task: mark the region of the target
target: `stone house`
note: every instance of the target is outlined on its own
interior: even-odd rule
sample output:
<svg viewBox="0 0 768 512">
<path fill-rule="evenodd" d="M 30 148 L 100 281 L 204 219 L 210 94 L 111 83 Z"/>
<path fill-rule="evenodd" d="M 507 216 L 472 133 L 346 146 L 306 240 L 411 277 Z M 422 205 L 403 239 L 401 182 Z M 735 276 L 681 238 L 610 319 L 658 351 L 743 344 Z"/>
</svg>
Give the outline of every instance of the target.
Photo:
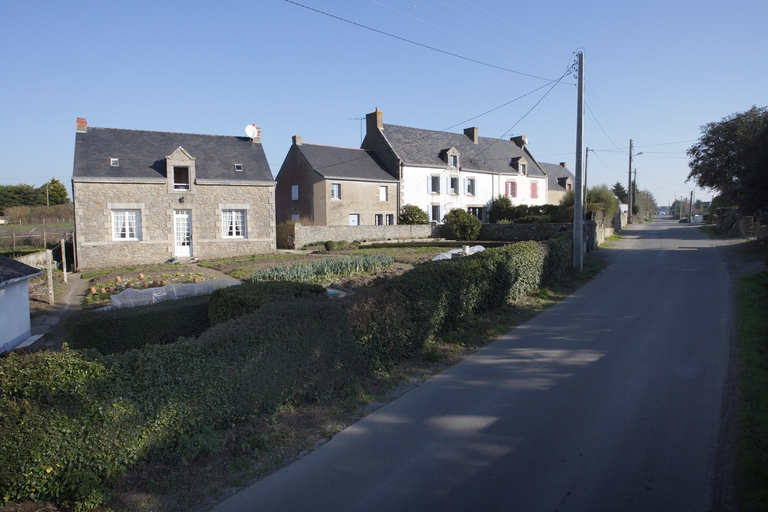
<svg viewBox="0 0 768 512">
<path fill-rule="evenodd" d="M 293 143 L 276 178 L 277 183 L 275 193 L 277 223 L 304 218 L 317 226 L 353 226 L 392 225 L 397 224 L 399 187 L 398 179 L 388 173 L 384 165 L 372 151 L 302 143 L 301 136 L 293 136 Z"/>
<path fill-rule="evenodd" d="M 0 323 L 3 327 L 0 331 L 0 355 L 11 351 L 21 346 L 27 346 L 41 336 L 32 336 L 31 329 L 28 280 L 43 273 L 38 269 L 0 255 Z"/>
<path fill-rule="evenodd" d="M 566 192 L 572 190 L 575 183 L 575 176 L 567 169 L 565 161 L 558 164 L 542 163 L 541 161 L 540 165 L 546 174 L 548 179 L 548 204 L 558 205 Z"/>
<path fill-rule="evenodd" d="M 76 268 L 81 269 L 117 267 L 140 264 L 157 264 L 172 260 L 209 259 L 269 253 L 275 250 L 275 185 L 260 139 L 260 132 L 255 125 L 248 130 L 249 137 L 203 135 L 88 127 L 85 119 L 78 117 L 72 183 L 76 237 Z"/>
<path fill-rule="evenodd" d="M 529 151 L 526 136 L 519 136 L 506 140 L 479 136 L 477 127 L 466 128 L 461 134 L 384 124 L 382 111 L 378 110 L 366 115 L 366 134 L 361 148 L 375 152 L 390 173 L 400 181 L 400 195 L 398 205 L 414 204 L 428 213 L 431 221 L 440 222 L 448 211 L 455 208 L 465 209 L 482 221 L 487 221 L 488 206 L 495 197 L 506 194 L 514 204 L 547 205 L 547 175 Z"/>
</svg>

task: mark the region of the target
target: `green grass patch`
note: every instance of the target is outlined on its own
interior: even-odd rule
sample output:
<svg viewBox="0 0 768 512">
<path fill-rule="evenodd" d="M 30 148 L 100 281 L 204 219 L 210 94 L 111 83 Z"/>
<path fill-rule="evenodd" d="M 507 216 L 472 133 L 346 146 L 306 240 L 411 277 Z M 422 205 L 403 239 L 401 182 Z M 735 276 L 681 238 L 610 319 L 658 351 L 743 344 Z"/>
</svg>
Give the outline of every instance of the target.
<svg viewBox="0 0 768 512">
<path fill-rule="evenodd" d="M 739 489 L 744 510 L 768 510 L 768 418 L 768 338 L 768 317 L 764 314 L 768 307 L 768 272 L 762 272 L 742 278 L 738 285 L 737 298 L 737 329 L 742 369 L 742 375 L 740 384 L 741 402 L 739 407 L 740 441 L 739 451 L 741 470 Z"/>
<path fill-rule="evenodd" d="M 42 247 L 30 246 L 16 246 L 15 250 L 12 246 L 10 246 L 8 247 L 0 247 L 0 255 L 13 258 L 46 250 Z"/>
<path fill-rule="evenodd" d="M 700 231 L 704 233 L 708 236 L 713 239 L 723 239 L 740 238 L 740 233 L 736 230 L 731 230 L 727 232 L 721 232 L 713 225 L 703 225 L 699 227 Z"/>
</svg>

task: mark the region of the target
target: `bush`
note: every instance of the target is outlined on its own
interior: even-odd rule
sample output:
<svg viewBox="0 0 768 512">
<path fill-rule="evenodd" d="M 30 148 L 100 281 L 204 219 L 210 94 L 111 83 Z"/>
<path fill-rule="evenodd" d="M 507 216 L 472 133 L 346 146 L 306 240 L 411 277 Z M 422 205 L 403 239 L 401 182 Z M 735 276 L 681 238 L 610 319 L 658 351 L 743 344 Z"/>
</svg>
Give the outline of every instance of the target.
<svg viewBox="0 0 768 512">
<path fill-rule="evenodd" d="M 489 223 L 498 223 L 503 220 L 512 220 L 513 216 L 513 205 L 508 196 L 500 195 L 493 199 L 490 206 L 489 217 Z"/>
<path fill-rule="evenodd" d="M 324 247 L 328 252 L 333 251 L 337 249 L 338 245 L 335 241 L 327 241 L 324 243 Z"/>
<path fill-rule="evenodd" d="M 429 217 L 427 213 L 417 206 L 408 204 L 402 207 L 398 219 L 398 224 L 412 225 L 429 224 Z"/>
<path fill-rule="evenodd" d="M 514 223 L 529 224 L 544 224 L 552 222 L 551 217 L 547 215 L 528 215 L 515 219 Z"/>
<path fill-rule="evenodd" d="M 467 241 L 476 240 L 479 234 L 482 224 L 478 219 L 463 209 L 456 208 L 449 211 L 445 216 L 444 221 L 449 231 L 451 237 L 457 240 Z"/>
<path fill-rule="evenodd" d="M 215 325 L 254 312 L 268 302 L 279 299 L 318 296 L 326 296 L 326 289 L 319 285 L 284 281 L 265 281 L 261 282 L 247 282 L 237 286 L 233 286 L 216 290 L 212 293 L 208 305 L 208 318 L 211 325 Z"/>
<path fill-rule="evenodd" d="M 92 311 L 80 313 L 69 320 L 66 325 L 67 339 L 70 347 L 77 349 L 94 349 L 105 355 L 136 349 L 148 344 L 162 344 L 175 342 L 179 337 L 196 336 L 203 332 L 208 326 L 208 308 L 209 294 L 185 299 L 167 301 L 152 305 L 133 308 L 124 308 L 105 311 Z"/>
<path fill-rule="evenodd" d="M 159 457 L 192 457 L 203 449 L 214 450 L 219 443 L 199 443 L 200 435 L 210 439 L 218 431 L 287 401 L 302 400 L 342 392 L 346 384 L 367 372 L 339 301 L 296 299 L 269 303 L 252 314 L 212 327 L 196 340 L 190 338 L 171 345 L 147 345 L 141 349 L 105 357 L 66 349 L 61 352 L 39 352 L 22 358 L 14 354 L 0 360 L 0 461 L 0 494 L 5 502 L 49 499 L 61 503 L 77 503 L 93 507 L 105 501 L 105 487 L 134 463 Z"/>
</svg>

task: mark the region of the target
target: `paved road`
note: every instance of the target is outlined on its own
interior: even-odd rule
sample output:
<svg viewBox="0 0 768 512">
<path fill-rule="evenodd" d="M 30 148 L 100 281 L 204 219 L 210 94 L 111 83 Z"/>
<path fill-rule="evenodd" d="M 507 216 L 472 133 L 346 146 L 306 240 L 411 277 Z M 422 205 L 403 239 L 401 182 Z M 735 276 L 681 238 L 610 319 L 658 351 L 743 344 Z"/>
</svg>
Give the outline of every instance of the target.
<svg viewBox="0 0 768 512">
<path fill-rule="evenodd" d="M 630 229 L 616 250 L 617 258 L 604 274 L 564 301 L 464 361 L 341 432 L 321 448 L 218 505 L 215 512 L 260 511 L 427 511 L 510 510 L 533 511 L 710 510 L 712 502 L 722 398 L 728 363 L 729 280 L 721 252 L 693 226 L 659 221 Z"/>
</svg>

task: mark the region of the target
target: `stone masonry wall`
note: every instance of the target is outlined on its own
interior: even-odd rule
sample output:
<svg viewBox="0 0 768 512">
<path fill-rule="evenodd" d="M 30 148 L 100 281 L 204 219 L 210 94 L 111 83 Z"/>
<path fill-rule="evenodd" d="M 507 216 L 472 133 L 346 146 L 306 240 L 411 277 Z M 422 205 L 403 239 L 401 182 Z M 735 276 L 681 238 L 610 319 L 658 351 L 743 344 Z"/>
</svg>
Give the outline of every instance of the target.
<svg viewBox="0 0 768 512">
<path fill-rule="evenodd" d="M 156 264 L 168 261 L 175 256 L 174 233 L 174 210 L 189 210 L 191 214 L 191 257 L 203 260 L 273 252 L 275 248 L 275 221 L 274 186 L 238 185 L 193 185 L 192 190 L 168 192 L 166 180 L 155 182 L 133 183 L 103 182 L 74 182 L 74 194 L 78 269 L 108 268 L 142 264 Z M 136 209 L 141 211 L 141 241 L 113 240 L 112 209 Z M 247 238 L 228 239 L 223 238 L 222 209 L 245 209 L 247 213 L 246 226 Z"/>
<path fill-rule="evenodd" d="M 314 242 L 335 241 L 372 241 L 403 240 L 440 237 L 442 232 L 441 225 L 412 225 L 356 226 L 303 226 L 297 222 L 294 226 L 294 244 L 297 249 Z"/>
</svg>

